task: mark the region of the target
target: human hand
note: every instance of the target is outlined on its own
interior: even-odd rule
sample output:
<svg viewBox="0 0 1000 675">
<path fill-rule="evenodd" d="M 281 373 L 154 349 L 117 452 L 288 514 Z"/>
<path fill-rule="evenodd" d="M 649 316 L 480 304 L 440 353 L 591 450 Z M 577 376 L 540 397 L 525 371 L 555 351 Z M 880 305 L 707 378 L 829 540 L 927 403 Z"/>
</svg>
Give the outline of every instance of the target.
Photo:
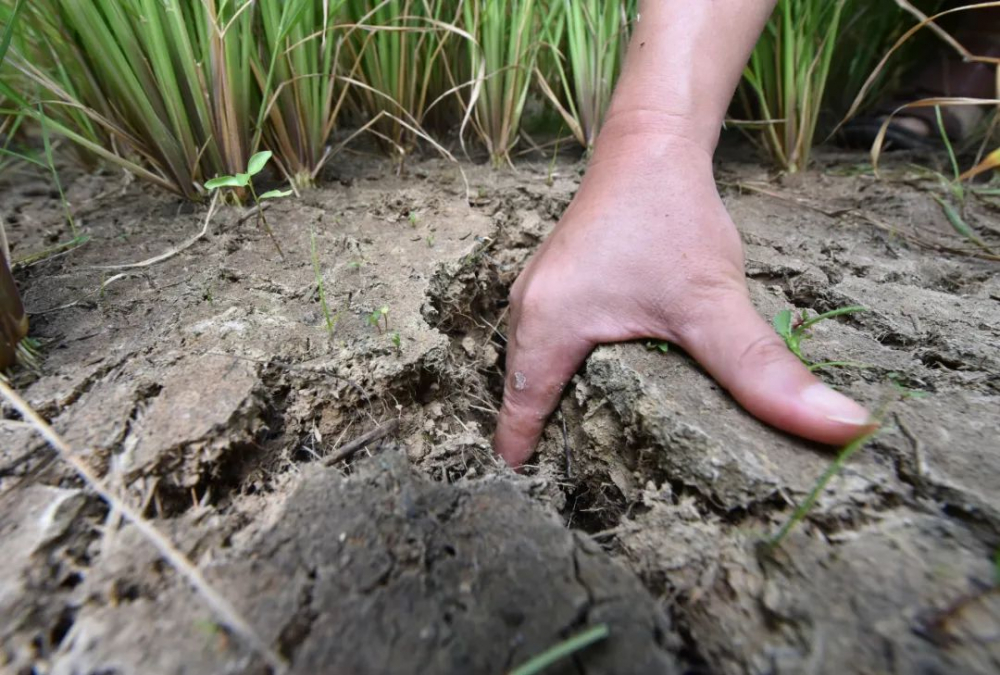
<svg viewBox="0 0 1000 675">
<path fill-rule="evenodd" d="M 516 469 L 531 456 L 548 417 L 558 404 L 562 389 L 597 344 L 656 337 L 677 344 L 690 354 L 754 416 L 780 429 L 826 444 L 843 444 L 872 428 L 866 409 L 821 383 L 789 350 L 773 329 L 753 308 L 746 287 L 740 238 L 716 190 L 709 152 L 701 145 L 673 136 L 619 135 L 607 127 L 580 189 L 557 227 L 529 262 L 511 290 L 505 392 L 495 438 L 495 450 Z"/>
</svg>

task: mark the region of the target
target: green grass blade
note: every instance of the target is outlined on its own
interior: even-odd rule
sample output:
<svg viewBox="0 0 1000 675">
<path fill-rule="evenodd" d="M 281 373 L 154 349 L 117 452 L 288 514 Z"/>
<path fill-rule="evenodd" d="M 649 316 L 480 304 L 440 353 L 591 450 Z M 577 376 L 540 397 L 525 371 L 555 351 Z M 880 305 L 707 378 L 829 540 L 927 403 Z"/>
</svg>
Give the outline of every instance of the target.
<svg viewBox="0 0 1000 675">
<path fill-rule="evenodd" d="M 553 664 L 578 652 L 587 647 L 608 637 L 610 633 L 607 624 L 600 624 L 558 644 L 520 666 L 510 671 L 509 675 L 537 675 Z"/>
</svg>

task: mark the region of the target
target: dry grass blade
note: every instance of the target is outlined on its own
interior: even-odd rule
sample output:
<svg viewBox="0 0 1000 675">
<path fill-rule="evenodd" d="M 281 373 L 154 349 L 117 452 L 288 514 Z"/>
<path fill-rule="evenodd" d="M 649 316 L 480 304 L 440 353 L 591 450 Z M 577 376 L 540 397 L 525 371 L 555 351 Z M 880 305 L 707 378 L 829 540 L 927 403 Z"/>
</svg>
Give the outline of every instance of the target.
<svg viewBox="0 0 1000 675">
<path fill-rule="evenodd" d="M 0 379 L 0 393 L 49 444 L 68 465 L 110 506 L 130 521 L 176 571 L 187 580 L 222 623 L 262 657 L 275 672 L 282 673 L 287 672 L 287 662 L 264 642 L 249 623 L 230 602 L 211 586 L 198 569 L 172 542 L 130 506 L 113 494 L 91 470 L 87 465 L 76 457 L 74 452 L 62 437 L 34 411 L 32 407 L 4 382 Z"/>
<path fill-rule="evenodd" d="M 873 171 L 878 177 L 878 166 L 887 133 L 895 116 L 904 111 L 910 109 L 946 106 L 969 106 L 1000 105 L 1000 99 L 986 99 L 955 97 L 936 97 L 924 99 L 903 105 L 886 117 L 881 126 L 871 149 L 871 155 Z"/>
<path fill-rule="evenodd" d="M 850 108 L 833 133 L 857 113 L 869 91 L 883 70 L 890 59 L 902 46 L 924 27 L 935 24 L 938 19 L 955 13 L 979 9 L 1000 8 L 1000 2 L 987 2 L 955 8 L 941 12 L 926 18 L 902 35 L 880 61 L 865 82 L 852 104 Z M 992 64 L 1000 66 L 1000 59 L 973 55 L 966 48 L 949 36 L 948 42 L 968 61 Z"/>
<path fill-rule="evenodd" d="M 962 174 L 959 178 L 962 182 L 973 178 L 987 171 L 1000 167 L 1000 148 L 990 154 L 975 166 Z"/>
</svg>

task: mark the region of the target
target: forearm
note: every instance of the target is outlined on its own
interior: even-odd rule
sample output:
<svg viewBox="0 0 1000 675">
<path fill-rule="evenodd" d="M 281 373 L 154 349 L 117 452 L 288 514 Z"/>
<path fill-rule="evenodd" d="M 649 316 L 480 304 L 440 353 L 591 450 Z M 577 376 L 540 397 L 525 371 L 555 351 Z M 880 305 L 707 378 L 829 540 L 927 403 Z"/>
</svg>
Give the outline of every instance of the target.
<svg viewBox="0 0 1000 675">
<path fill-rule="evenodd" d="M 641 0 L 640 19 L 636 26 L 623 70 L 607 119 L 598 147 L 625 143 L 631 138 L 679 136 L 704 148 L 709 154 L 713 153 L 728 106 L 752 50 L 777 0 Z"/>
</svg>

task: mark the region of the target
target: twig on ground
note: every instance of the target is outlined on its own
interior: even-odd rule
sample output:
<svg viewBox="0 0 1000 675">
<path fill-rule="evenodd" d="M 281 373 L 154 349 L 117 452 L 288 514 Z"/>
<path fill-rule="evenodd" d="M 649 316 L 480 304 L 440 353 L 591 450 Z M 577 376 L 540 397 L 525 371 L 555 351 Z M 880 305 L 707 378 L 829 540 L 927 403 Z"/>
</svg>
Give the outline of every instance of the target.
<svg viewBox="0 0 1000 675">
<path fill-rule="evenodd" d="M 217 205 L 219 192 L 216 192 L 213 197 L 204 221 L 203 227 L 201 231 L 177 247 L 157 256 L 135 263 L 113 265 L 97 266 L 92 267 L 92 269 L 110 270 L 117 269 L 131 269 L 148 267 L 167 260 L 182 252 L 193 245 L 207 234 L 209 226 Z"/>
<path fill-rule="evenodd" d="M 388 435 L 395 432 L 399 426 L 399 419 L 393 419 L 341 447 L 323 459 L 323 464 L 329 466 L 349 458 L 367 445 Z"/>
<path fill-rule="evenodd" d="M 248 622 L 233 605 L 209 584 L 200 571 L 171 541 L 131 507 L 108 490 L 86 464 L 79 459 L 67 443 L 32 407 L 4 382 L 0 381 L 0 393 L 49 444 L 68 465 L 113 509 L 130 521 L 180 575 L 186 579 L 224 625 L 241 638 L 266 661 L 276 673 L 287 672 L 287 662 L 268 646 Z"/>
</svg>

